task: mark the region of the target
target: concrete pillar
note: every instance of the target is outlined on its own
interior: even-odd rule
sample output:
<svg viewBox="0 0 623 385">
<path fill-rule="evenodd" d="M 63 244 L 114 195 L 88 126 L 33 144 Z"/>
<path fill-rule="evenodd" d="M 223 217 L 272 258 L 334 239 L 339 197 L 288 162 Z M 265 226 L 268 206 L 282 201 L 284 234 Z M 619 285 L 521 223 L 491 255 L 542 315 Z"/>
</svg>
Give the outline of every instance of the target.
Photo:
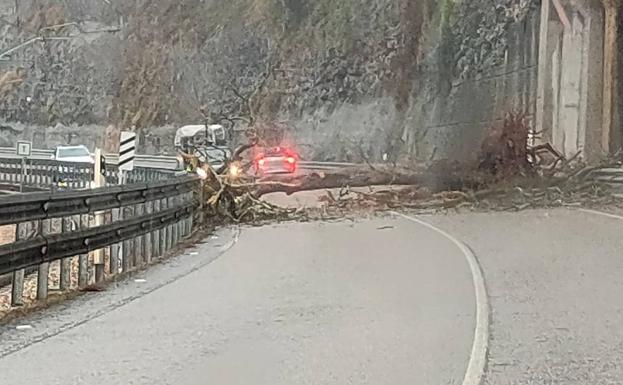
<svg viewBox="0 0 623 385">
<path fill-rule="evenodd" d="M 614 116 L 615 106 L 618 102 L 618 78 L 617 74 L 618 68 L 618 43 L 617 39 L 618 31 L 618 5 L 616 0 L 603 0 L 603 4 L 605 12 L 604 60 L 604 77 L 603 100 L 603 127 L 601 139 L 601 148 L 604 153 L 614 153 L 620 148 L 621 144 L 620 132 L 615 132 L 614 123 Z"/>
<path fill-rule="evenodd" d="M 585 159 L 592 162 L 597 161 L 604 155 L 602 148 L 603 116 L 604 62 L 604 9 L 600 1 L 587 1 L 585 6 L 580 10 L 587 21 L 585 28 L 587 39 L 583 58 L 585 63 L 583 78 L 587 85 L 584 97 L 586 102 L 583 106 L 582 115 L 585 120 L 582 126 L 584 130 L 581 134 L 584 138 L 585 143 L 584 150 Z"/>
<path fill-rule="evenodd" d="M 549 60 L 551 60 L 551 71 L 549 80 L 551 83 L 548 87 L 548 97 L 550 98 L 546 106 L 549 108 L 548 115 L 549 131 L 550 135 L 549 139 L 554 148 L 562 152 L 564 147 L 565 134 L 563 126 L 559 122 L 559 115 L 561 96 L 562 51 L 562 43 L 563 25 L 556 23 L 550 21 L 551 27 L 551 33 L 550 40 L 552 40 L 551 52 L 549 52 Z"/>
<path fill-rule="evenodd" d="M 564 132 L 564 137 L 562 151 L 569 158 L 584 149 L 585 139 L 581 134 L 584 130 L 584 118 L 582 110 L 586 103 L 585 90 L 588 85 L 583 81 L 586 64 L 583 59 L 585 44 L 585 36 L 584 29 L 586 20 L 575 10 L 570 16 L 572 30 L 565 29 L 563 35 L 560 92 L 560 105 L 558 111 L 558 118 L 560 127 Z"/>
<path fill-rule="evenodd" d="M 604 10 L 599 0 L 573 0 L 562 3 L 564 7 L 553 8 L 551 0 L 542 0 L 537 94 L 536 130 L 543 133 L 543 138 L 568 157 L 574 156 L 579 150 L 585 160 L 595 160 L 603 154 L 604 138 L 603 126 L 604 116 Z"/>
<path fill-rule="evenodd" d="M 535 131 L 541 132 L 545 141 L 551 141 L 552 113 L 552 108 L 551 104 L 553 97 L 551 93 L 552 73 L 551 51 L 550 30 L 552 22 L 550 22 L 551 4 L 551 0 L 542 0 L 541 5 L 539 43 L 537 85 L 535 124 Z"/>
</svg>

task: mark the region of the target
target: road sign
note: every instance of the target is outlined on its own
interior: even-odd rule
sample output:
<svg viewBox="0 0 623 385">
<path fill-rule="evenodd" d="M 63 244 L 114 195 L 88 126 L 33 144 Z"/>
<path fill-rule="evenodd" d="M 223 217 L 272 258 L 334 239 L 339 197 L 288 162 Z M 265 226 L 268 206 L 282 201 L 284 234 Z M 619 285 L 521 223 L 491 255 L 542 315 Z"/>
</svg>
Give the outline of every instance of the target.
<svg viewBox="0 0 623 385">
<path fill-rule="evenodd" d="M 17 151 L 17 155 L 24 157 L 29 157 L 31 154 L 32 147 L 32 143 L 27 141 L 19 141 L 18 140 L 16 149 Z"/>
<path fill-rule="evenodd" d="M 134 132 L 126 131 L 122 131 L 121 134 L 119 154 L 119 161 L 118 166 L 120 171 L 129 171 L 133 170 L 136 146 L 136 135 Z"/>
</svg>

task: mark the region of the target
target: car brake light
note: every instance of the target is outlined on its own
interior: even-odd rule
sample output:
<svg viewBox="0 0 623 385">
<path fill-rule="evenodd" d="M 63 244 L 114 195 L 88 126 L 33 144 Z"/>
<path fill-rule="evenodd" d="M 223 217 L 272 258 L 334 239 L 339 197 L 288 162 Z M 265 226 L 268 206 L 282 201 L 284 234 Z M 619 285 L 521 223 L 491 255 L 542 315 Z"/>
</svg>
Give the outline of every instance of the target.
<svg viewBox="0 0 623 385">
<path fill-rule="evenodd" d="M 294 157 L 290 157 L 286 158 L 286 161 L 290 164 L 294 164 L 296 160 L 295 159 Z"/>
<path fill-rule="evenodd" d="M 257 163 L 258 163 L 259 166 L 263 166 L 265 163 L 265 159 L 259 159 Z"/>
</svg>

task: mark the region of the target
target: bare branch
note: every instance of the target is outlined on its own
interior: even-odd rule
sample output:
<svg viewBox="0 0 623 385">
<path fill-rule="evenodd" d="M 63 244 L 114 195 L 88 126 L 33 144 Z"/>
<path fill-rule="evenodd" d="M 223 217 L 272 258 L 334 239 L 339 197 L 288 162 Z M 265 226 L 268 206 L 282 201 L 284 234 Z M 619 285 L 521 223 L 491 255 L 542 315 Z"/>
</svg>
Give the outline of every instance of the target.
<svg viewBox="0 0 623 385">
<path fill-rule="evenodd" d="M 86 31 L 81 28 L 77 22 L 71 22 L 67 23 L 59 24 L 44 27 L 39 30 L 39 34 L 23 42 L 0 53 L 0 60 L 14 52 L 40 41 L 68 40 L 79 38 L 79 35 L 61 36 L 45 36 L 41 35 L 41 32 L 58 29 L 69 26 L 75 26 L 81 34 L 100 33 L 110 33 L 119 32 L 121 28 L 113 28 L 107 29 Z"/>
<path fill-rule="evenodd" d="M 43 37 L 39 36 L 38 36 L 28 40 L 0 53 L 0 58 L 2 58 L 9 55 L 14 52 L 20 49 L 39 41 L 43 40 Z"/>
</svg>

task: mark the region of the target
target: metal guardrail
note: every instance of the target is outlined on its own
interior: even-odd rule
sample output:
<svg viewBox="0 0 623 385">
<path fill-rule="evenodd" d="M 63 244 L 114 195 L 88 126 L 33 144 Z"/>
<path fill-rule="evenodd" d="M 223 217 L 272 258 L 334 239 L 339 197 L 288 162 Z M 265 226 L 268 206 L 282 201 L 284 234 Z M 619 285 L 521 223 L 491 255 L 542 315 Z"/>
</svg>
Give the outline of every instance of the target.
<svg viewBox="0 0 623 385">
<path fill-rule="evenodd" d="M 12 274 L 12 305 L 17 306 L 23 304 L 24 279 L 25 273 L 35 267 L 37 271 L 37 299 L 46 299 L 49 289 L 67 290 L 71 288 L 71 276 L 75 273 L 78 277 L 78 286 L 82 287 L 141 267 L 155 257 L 162 256 L 183 238 L 189 236 L 197 222 L 196 217 L 202 197 L 195 195 L 201 191 L 199 179 L 191 176 L 183 176 L 166 180 L 101 188 L 83 191 L 47 192 L 0 196 L 0 225 L 5 232 L 8 224 L 16 227 L 16 242 L 0 246 L 0 275 Z M 57 263 L 60 277 L 56 287 L 50 287 L 49 278 L 51 263 Z M 73 258 L 78 258 L 77 272 L 72 271 Z M 89 257 L 95 251 L 95 256 Z"/>
<path fill-rule="evenodd" d="M 85 163 L 65 163 L 61 164 L 50 160 L 42 160 L 28 159 L 23 166 L 21 159 L 7 158 L 9 159 L 0 159 L 0 183 L 18 185 L 22 184 L 25 186 L 41 189 L 48 189 L 52 187 L 55 181 L 66 180 L 70 183 L 70 188 L 77 189 L 82 189 L 89 188 L 92 180 L 94 171 L 93 165 Z"/>
<path fill-rule="evenodd" d="M 313 170 L 333 170 L 345 168 L 354 167 L 358 165 L 354 163 L 329 162 L 307 161 L 299 161 L 299 165 L 302 169 Z"/>
<path fill-rule="evenodd" d="M 54 154 L 54 150 L 40 149 L 32 149 L 30 158 L 32 159 L 51 160 L 51 158 Z M 16 154 L 16 148 L 12 147 L 0 147 L 0 158 L 11 159 L 20 159 L 22 158 Z"/>
<path fill-rule="evenodd" d="M 94 179 L 94 165 L 87 163 L 76 163 L 60 162 L 52 160 L 34 159 L 26 159 L 23 170 L 21 160 L 12 158 L 0 158 L 0 184 L 12 186 L 23 184 L 24 187 L 42 190 L 48 190 L 54 187 L 56 181 L 65 180 L 68 184 L 67 189 L 89 189 Z M 175 175 L 175 170 L 137 167 L 133 170 L 126 173 L 126 183 L 143 182 L 166 179 Z M 119 181 L 119 171 L 116 165 L 111 164 L 106 167 L 105 177 L 107 185 L 116 185 Z"/>
<path fill-rule="evenodd" d="M 178 170 L 180 166 L 176 157 L 151 155 L 135 155 L 135 166 L 139 168 L 152 168 L 168 170 Z M 38 149 L 32 149 L 29 159 L 44 160 L 52 161 L 52 158 L 54 154 L 54 150 Z M 16 153 L 16 149 L 9 147 L 0 147 L 0 159 L 22 159 Z M 107 164 L 115 167 L 118 163 L 118 154 L 104 154 Z"/>
<path fill-rule="evenodd" d="M 192 184 L 197 183 L 197 178 L 190 176 L 182 176 L 175 179 L 145 183 L 138 183 L 121 186 L 106 187 L 94 189 L 87 191 L 71 191 L 59 193 L 51 193 L 45 192 L 15 195 L 0 198 L 0 225 L 15 224 L 24 222 L 55 218 L 70 215 L 88 214 L 120 207 L 120 205 L 133 205 L 143 203 L 147 200 L 165 199 L 183 192 L 188 192 Z"/>
<path fill-rule="evenodd" d="M 135 166 L 139 168 L 146 168 L 167 170 L 171 170 L 173 171 L 181 169 L 182 167 L 179 163 L 177 157 L 163 156 L 141 155 L 135 155 Z M 107 164 L 116 165 L 118 164 L 118 154 L 106 154 L 105 156 Z"/>
</svg>

